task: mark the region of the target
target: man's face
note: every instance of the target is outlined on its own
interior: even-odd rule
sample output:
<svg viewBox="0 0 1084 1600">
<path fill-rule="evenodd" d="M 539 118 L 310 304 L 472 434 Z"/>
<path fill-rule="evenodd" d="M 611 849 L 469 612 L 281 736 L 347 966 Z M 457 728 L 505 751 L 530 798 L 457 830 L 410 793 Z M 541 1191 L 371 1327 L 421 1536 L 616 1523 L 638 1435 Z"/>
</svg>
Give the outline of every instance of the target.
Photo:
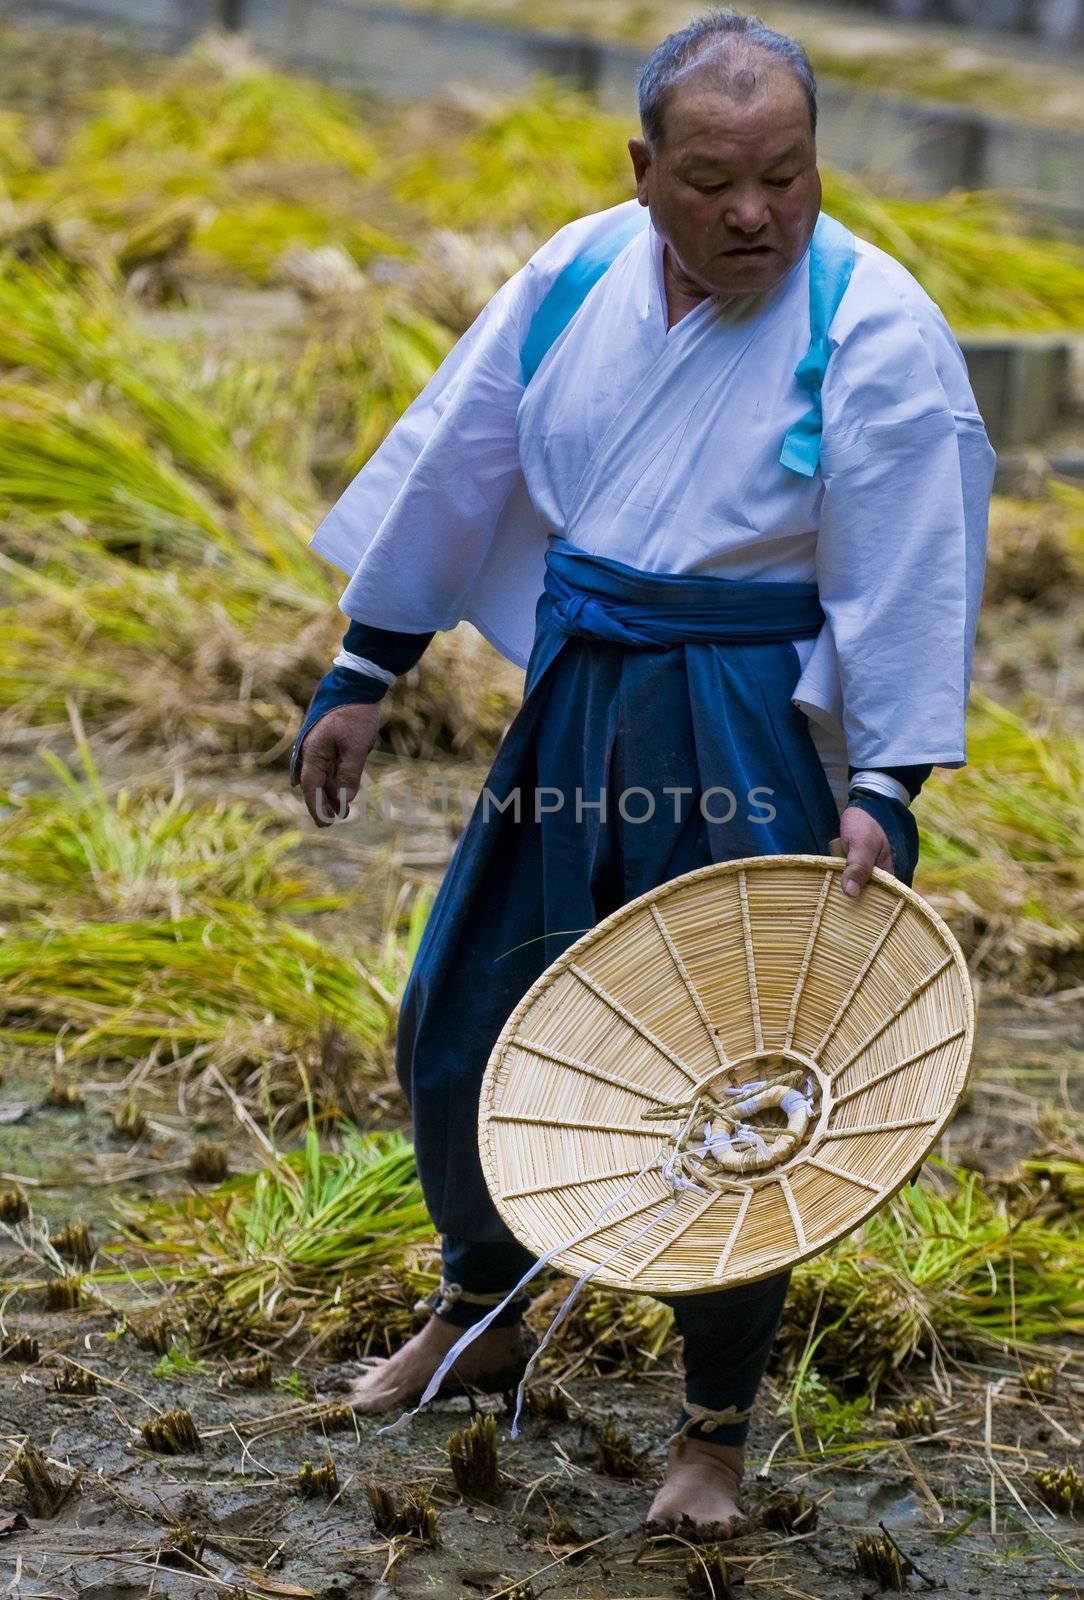
<svg viewBox="0 0 1084 1600">
<path fill-rule="evenodd" d="M 804 255 L 820 210 L 821 190 L 807 100 L 799 81 L 785 66 L 754 57 L 755 84 L 749 89 L 750 73 L 738 76 L 738 95 L 725 91 L 709 68 L 692 74 L 672 92 L 665 114 L 665 139 L 653 158 L 643 138 L 629 140 L 640 202 L 649 206 L 655 228 L 670 247 L 690 286 L 709 294 L 759 294 L 775 285 Z"/>
</svg>

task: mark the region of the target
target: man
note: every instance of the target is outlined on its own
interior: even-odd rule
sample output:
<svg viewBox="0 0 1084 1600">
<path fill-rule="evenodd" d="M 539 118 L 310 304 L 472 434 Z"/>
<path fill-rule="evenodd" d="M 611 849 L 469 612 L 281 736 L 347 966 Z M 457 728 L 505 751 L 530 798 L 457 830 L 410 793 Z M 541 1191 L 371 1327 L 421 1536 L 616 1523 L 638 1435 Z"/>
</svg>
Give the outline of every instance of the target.
<svg viewBox="0 0 1084 1600">
<path fill-rule="evenodd" d="M 352 1402 L 370 1413 L 413 1405 L 460 1333 L 509 1296 L 533 1260 L 502 1225 L 485 1189 L 475 1145 L 478 1085 L 500 1026 L 532 981 L 579 933 L 645 889 L 709 862 L 788 851 L 824 853 L 837 833 L 847 851 L 841 891 L 857 895 L 876 865 L 911 881 L 918 837 L 907 806 L 933 765 L 960 766 L 993 459 L 957 347 L 937 309 L 901 265 L 820 215 L 813 76 L 802 49 L 751 18 L 713 10 L 658 46 L 640 79 L 641 137 L 629 140 L 637 199 L 565 226 L 495 295 L 318 530 L 313 546 L 352 576 L 339 605 L 353 619 L 334 669 L 317 689 L 295 746 L 294 776 L 319 824 L 356 795 L 388 682 L 418 659 L 435 630 L 469 619 L 527 672 L 525 695 L 440 889 L 401 1009 L 397 1066 L 412 1104 L 420 1175 L 444 1248 L 444 1280 L 428 1325 L 389 1360 L 366 1365 Z M 735 1532 L 747 1420 L 781 1312 L 787 1274 L 672 1302 L 685 1345 L 686 1399 L 648 1526 L 715 1538 Z M 462 1381 L 498 1389 L 522 1370 L 521 1293 L 458 1360 Z"/>
</svg>

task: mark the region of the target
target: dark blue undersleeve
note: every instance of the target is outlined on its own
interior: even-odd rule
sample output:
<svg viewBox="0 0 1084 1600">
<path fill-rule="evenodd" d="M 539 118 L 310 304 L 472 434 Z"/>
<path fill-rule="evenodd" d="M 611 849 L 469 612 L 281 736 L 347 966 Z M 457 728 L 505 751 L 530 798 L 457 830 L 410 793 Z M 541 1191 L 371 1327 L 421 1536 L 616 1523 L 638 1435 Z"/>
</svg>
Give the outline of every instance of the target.
<svg viewBox="0 0 1084 1600">
<path fill-rule="evenodd" d="M 859 789 L 852 789 L 849 793 L 847 804 L 867 812 L 883 829 L 892 854 L 894 875 L 908 886 L 912 886 L 919 855 L 919 839 L 917 826 L 909 808 L 897 799 Z"/>
<path fill-rule="evenodd" d="M 385 696 L 389 686 L 383 679 L 335 665 L 317 684 L 291 751 L 290 764 L 291 785 L 299 783 L 302 744 L 311 727 L 329 711 L 346 704 L 375 704 Z M 423 634 L 402 633 L 376 628 L 352 619 L 343 639 L 343 648 L 398 676 L 415 665 L 434 636 L 432 632 Z"/>
</svg>

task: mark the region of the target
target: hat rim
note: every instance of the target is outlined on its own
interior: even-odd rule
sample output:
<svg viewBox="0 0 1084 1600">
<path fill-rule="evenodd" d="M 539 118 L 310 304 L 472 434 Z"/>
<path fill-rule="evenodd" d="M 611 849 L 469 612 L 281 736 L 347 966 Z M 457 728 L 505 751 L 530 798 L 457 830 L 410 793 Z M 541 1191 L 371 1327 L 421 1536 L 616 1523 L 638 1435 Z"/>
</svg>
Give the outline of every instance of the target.
<svg viewBox="0 0 1084 1600">
<path fill-rule="evenodd" d="M 848 863 L 841 857 L 810 854 L 782 854 L 739 858 L 698 868 L 662 883 L 616 909 L 568 947 L 541 973 L 511 1012 L 491 1052 L 482 1081 L 478 1115 L 478 1145 L 483 1173 L 497 1213 L 514 1236 L 537 1256 L 553 1249 L 553 1240 L 534 1233 L 517 1210 L 501 1195 L 494 1138 L 495 1096 L 502 1063 L 525 1015 L 561 974 L 612 931 L 637 917 L 644 908 L 664 901 L 693 884 L 711 878 L 726 879 L 750 871 L 760 873 L 797 867 L 842 873 Z M 974 1063 L 976 1007 L 971 977 L 963 951 L 945 920 L 919 893 L 887 871 L 874 867 L 870 878 L 913 907 L 935 932 L 953 961 L 962 1007 L 962 1036 L 956 1045 L 962 1062 L 957 1089 L 926 1133 L 920 1158 L 894 1183 L 886 1184 L 862 1206 L 857 1206 L 842 1227 L 803 1249 L 797 1248 L 781 1263 L 776 1259 L 757 1269 L 731 1272 L 699 1282 L 667 1286 L 667 1297 L 682 1297 L 760 1281 L 818 1255 L 862 1225 L 900 1192 L 929 1155 L 958 1109 L 970 1086 Z M 589 1274 L 592 1285 L 633 1293 L 658 1293 L 646 1285 L 629 1282 L 622 1274 L 600 1266 Z M 556 1252 L 548 1264 L 578 1278 L 583 1264 L 570 1262 L 565 1252 Z M 753 1189 L 777 1180 L 773 1171 L 741 1181 Z"/>
</svg>

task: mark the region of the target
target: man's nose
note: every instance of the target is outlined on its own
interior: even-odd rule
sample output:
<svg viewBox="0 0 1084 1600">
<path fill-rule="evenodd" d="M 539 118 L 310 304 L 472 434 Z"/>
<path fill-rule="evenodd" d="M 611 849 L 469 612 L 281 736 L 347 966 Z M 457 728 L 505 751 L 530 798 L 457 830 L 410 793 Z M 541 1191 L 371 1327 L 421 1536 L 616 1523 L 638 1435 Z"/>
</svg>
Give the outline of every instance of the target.
<svg viewBox="0 0 1084 1600">
<path fill-rule="evenodd" d="M 760 231 L 769 220 L 769 208 L 766 194 L 758 188 L 750 187 L 731 194 L 725 214 L 725 222 L 733 231 L 750 234 Z"/>
</svg>

